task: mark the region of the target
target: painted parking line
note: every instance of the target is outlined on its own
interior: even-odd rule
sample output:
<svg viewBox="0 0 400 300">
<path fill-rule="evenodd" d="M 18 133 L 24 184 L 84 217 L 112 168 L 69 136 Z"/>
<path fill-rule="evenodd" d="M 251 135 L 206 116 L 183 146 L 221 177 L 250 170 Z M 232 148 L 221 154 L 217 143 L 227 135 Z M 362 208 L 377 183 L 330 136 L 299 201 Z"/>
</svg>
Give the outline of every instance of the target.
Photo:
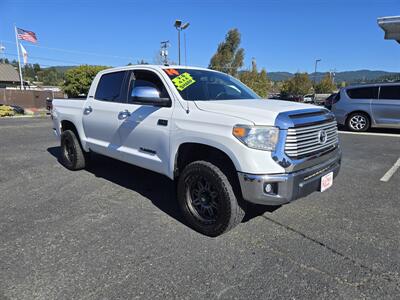
<svg viewBox="0 0 400 300">
<path fill-rule="evenodd" d="M 400 157 L 396 162 L 385 174 L 379 181 L 388 182 L 390 179 L 395 173 L 399 168 L 400 166 Z"/>
<path fill-rule="evenodd" d="M 365 132 L 358 132 L 340 131 L 341 130 L 337 131 L 342 134 L 358 135 L 375 136 L 383 136 L 392 137 L 396 137 L 400 138 L 400 132 L 399 134 L 391 133 L 383 133 Z"/>
</svg>

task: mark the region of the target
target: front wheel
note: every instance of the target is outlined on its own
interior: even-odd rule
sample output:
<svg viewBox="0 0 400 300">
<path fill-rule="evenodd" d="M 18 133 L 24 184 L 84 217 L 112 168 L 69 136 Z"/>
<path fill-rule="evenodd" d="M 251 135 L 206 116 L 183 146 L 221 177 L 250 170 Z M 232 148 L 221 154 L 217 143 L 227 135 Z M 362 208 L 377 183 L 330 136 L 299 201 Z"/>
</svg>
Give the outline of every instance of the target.
<svg viewBox="0 0 400 300">
<path fill-rule="evenodd" d="M 184 216 L 189 225 L 199 232 L 208 236 L 214 237 L 228 231 L 241 222 L 244 216 L 245 212 L 239 205 L 232 187 L 227 177 L 217 166 L 205 161 L 195 161 L 186 166 L 179 178 L 178 185 L 178 200 Z"/>
<path fill-rule="evenodd" d="M 85 168 L 88 157 L 86 153 L 82 148 L 78 139 L 74 132 L 70 130 L 64 130 L 61 135 L 61 155 L 60 159 L 62 164 L 67 168 L 71 170 L 79 170 Z"/>
<path fill-rule="evenodd" d="M 346 124 L 347 122 L 347 127 L 352 131 L 359 132 L 363 132 L 368 130 L 370 126 L 370 120 L 368 116 L 364 113 L 358 112 L 354 113 L 352 113 L 348 118 Z"/>
</svg>

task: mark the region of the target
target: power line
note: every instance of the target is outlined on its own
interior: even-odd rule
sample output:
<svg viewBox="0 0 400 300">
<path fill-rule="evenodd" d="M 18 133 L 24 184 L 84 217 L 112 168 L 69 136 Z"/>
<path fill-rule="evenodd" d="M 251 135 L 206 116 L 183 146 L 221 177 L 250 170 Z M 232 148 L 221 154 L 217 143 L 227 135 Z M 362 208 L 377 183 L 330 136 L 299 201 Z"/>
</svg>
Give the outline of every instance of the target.
<svg viewBox="0 0 400 300">
<path fill-rule="evenodd" d="M 45 49 L 49 50 L 56 51 L 73 54 L 80 54 L 93 56 L 106 57 L 120 59 L 126 59 L 131 61 L 144 59 L 145 60 L 149 60 L 151 59 L 145 58 L 137 58 L 129 56 L 123 56 L 115 55 L 105 54 L 94 52 L 88 52 L 69 49 L 61 48 L 49 47 L 38 45 L 29 44 L 25 44 L 28 48 L 31 47 Z M 14 42 L 5 40 L 2 40 L 2 42 L 10 44 L 14 44 Z"/>
<path fill-rule="evenodd" d="M 80 65 L 85 64 L 87 63 L 83 63 L 74 61 L 61 60 L 48 58 L 33 56 L 29 56 L 29 58 L 33 58 L 47 61 L 51 61 L 63 63 L 77 64 Z M 6 54 L 8 56 L 17 57 L 17 55 L 15 54 L 5 52 L 4 54 Z"/>
</svg>

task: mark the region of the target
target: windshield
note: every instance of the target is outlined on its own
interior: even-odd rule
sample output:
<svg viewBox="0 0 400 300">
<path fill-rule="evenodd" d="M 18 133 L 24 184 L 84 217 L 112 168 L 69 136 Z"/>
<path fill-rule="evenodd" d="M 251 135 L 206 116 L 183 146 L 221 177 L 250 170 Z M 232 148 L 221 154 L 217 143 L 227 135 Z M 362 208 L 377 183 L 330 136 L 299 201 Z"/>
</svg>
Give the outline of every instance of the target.
<svg viewBox="0 0 400 300">
<path fill-rule="evenodd" d="M 228 75 L 214 71 L 190 69 L 164 69 L 165 72 L 169 77 L 177 89 L 183 99 L 188 100 L 199 100 L 203 101 L 216 100 L 256 99 L 261 98 L 249 88 L 238 80 Z"/>
</svg>

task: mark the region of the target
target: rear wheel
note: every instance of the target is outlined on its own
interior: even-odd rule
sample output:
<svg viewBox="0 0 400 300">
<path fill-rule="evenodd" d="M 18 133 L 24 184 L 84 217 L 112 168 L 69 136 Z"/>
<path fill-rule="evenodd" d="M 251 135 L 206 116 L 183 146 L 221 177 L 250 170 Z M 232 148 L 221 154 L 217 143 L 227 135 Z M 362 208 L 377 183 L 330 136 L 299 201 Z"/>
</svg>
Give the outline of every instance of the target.
<svg viewBox="0 0 400 300">
<path fill-rule="evenodd" d="M 367 114 L 360 112 L 355 112 L 357 113 L 352 113 L 348 118 L 346 123 L 349 130 L 357 132 L 363 132 L 368 130 L 370 126 L 370 120 Z"/>
<path fill-rule="evenodd" d="M 184 216 L 187 221 L 194 229 L 203 234 L 214 237 L 228 231 L 241 222 L 245 214 L 243 210 L 239 205 L 231 185 L 226 175 L 217 166 L 205 161 L 195 161 L 185 167 L 178 181 L 178 200 Z"/>
<path fill-rule="evenodd" d="M 87 159 L 88 159 L 88 154 L 83 150 L 77 137 L 73 131 L 69 130 L 65 130 L 61 135 L 61 157 L 60 159 L 62 164 L 67 168 L 71 170 L 79 170 L 85 168 Z"/>
</svg>

